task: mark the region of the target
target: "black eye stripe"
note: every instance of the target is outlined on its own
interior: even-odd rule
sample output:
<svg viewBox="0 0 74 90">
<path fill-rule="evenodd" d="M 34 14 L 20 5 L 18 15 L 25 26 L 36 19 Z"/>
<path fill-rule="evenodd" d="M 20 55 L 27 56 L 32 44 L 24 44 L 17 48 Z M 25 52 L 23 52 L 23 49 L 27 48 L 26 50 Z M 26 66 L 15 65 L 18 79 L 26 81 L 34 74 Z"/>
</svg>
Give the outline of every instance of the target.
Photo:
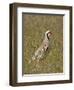
<svg viewBox="0 0 74 90">
<path fill-rule="evenodd" d="M 47 38 L 49 39 L 48 32 L 47 34 Z"/>
</svg>

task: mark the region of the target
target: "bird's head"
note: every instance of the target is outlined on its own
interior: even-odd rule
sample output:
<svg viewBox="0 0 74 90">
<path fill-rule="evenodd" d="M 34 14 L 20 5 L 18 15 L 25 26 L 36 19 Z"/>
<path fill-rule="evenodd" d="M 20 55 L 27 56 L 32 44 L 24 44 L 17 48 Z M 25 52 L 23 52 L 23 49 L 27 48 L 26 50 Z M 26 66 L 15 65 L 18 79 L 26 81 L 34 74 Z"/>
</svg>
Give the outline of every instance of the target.
<svg viewBox="0 0 74 90">
<path fill-rule="evenodd" d="M 45 36 L 49 39 L 51 35 L 52 34 L 50 30 L 49 30 L 45 32 Z"/>
</svg>

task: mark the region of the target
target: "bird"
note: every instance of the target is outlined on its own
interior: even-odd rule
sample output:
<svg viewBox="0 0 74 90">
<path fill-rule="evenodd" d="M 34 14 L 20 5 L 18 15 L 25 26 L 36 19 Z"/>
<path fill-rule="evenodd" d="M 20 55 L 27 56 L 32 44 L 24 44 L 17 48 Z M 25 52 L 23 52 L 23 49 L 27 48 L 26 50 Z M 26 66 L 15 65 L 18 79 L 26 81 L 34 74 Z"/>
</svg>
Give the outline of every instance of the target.
<svg viewBox="0 0 74 90">
<path fill-rule="evenodd" d="M 48 50 L 49 46 L 50 39 L 51 35 L 52 34 L 50 30 L 47 30 L 44 35 L 44 38 L 41 44 L 38 49 L 37 49 L 32 57 L 32 60 L 37 60 L 38 61 L 43 58 L 46 51 Z"/>
</svg>

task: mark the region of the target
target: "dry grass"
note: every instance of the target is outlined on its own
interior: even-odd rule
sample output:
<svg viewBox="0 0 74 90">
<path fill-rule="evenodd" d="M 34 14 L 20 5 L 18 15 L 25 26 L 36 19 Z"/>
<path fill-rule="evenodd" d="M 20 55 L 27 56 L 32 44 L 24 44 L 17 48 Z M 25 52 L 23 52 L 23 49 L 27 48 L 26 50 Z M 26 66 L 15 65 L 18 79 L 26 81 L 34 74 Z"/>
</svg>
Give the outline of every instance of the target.
<svg viewBox="0 0 74 90">
<path fill-rule="evenodd" d="M 24 30 L 24 59 L 23 66 L 24 64 L 23 70 L 24 74 L 32 74 L 47 73 L 59 73 L 63 72 L 63 16 L 55 15 L 41 15 L 29 14 L 31 15 L 27 14 L 23 14 Z M 43 59 L 38 62 L 37 61 L 33 61 L 31 60 L 32 56 L 37 49 L 40 45 L 44 37 L 44 33 L 49 29 L 52 33 L 52 36 L 50 42 L 50 48 L 46 53 Z M 31 61 L 31 63 L 28 62 Z"/>
</svg>

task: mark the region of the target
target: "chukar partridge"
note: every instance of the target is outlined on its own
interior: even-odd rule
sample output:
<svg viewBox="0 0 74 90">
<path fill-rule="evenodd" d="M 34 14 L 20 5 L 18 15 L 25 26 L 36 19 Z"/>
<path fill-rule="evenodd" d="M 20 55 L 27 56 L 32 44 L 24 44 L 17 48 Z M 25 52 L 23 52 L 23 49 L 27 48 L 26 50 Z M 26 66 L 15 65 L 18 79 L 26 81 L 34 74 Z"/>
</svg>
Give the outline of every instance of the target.
<svg viewBox="0 0 74 90">
<path fill-rule="evenodd" d="M 42 43 L 38 49 L 37 49 L 32 57 L 32 60 L 38 60 L 38 61 L 43 58 L 43 57 L 45 53 L 48 49 L 49 47 L 49 43 L 50 37 L 52 33 L 48 30 L 48 31 L 45 32 L 44 38 Z"/>
</svg>

